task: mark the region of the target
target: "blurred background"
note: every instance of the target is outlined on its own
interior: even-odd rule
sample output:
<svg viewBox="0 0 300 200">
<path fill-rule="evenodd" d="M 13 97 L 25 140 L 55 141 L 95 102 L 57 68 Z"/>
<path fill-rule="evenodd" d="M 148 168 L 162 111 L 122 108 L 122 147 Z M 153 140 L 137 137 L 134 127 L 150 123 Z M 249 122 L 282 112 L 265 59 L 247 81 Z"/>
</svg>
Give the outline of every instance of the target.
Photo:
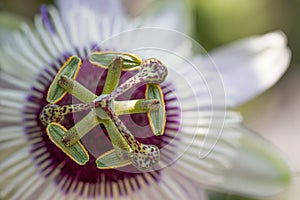
<svg viewBox="0 0 300 200">
<path fill-rule="evenodd" d="M 260 134 L 281 150 L 295 173 L 294 179 L 291 188 L 276 197 L 269 198 L 269 200 L 298 200 L 300 195 L 300 149 L 299 145 L 300 141 L 300 95 L 299 91 L 300 79 L 300 38 L 300 28 L 299 24 L 300 14 L 300 0 L 188 0 L 184 0 L 187 6 L 187 12 L 189 16 L 189 21 L 190 35 L 198 41 L 208 51 L 216 47 L 237 39 L 257 34 L 262 34 L 276 30 L 282 30 L 288 37 L 289 45 L 293 54 L 291 66 L 287 72 L 279 82 L 267 92 L 239 108 L 243 115 L 246 125 Z M 39 12 L 39 7 L 41 3 L 51 4 L 54 0 L 27 0 L 25 4 L 23 0 L 0 0 L 0 24 L 8 28 L 0 28 L 0 35 L 8 34 L 9 30 L 17 28 L 21 21 L 31 22 L 35 14 Z M 139 15 L 146 9 L 153 4 L 168 0 L 124 0 L 127 6 L 128 11 L 132 17 Z M 215 200 L 249 200 L 248 198 L 235 196 L 229 194 L 225 194 L 210 192 L 210 199 Z"/>
</svg>

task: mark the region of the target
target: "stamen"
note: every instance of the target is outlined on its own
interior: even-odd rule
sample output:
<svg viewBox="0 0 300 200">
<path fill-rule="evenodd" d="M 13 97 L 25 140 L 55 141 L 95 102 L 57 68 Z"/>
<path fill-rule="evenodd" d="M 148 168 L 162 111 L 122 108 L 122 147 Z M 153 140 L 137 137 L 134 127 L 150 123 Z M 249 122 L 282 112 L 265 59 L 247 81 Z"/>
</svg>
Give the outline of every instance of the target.
<svg viewBox="0 0 300 200">
<path fill-rule="evenodd" d="M 115 149 L 113 149 L 103 154 L 97 158 L 96 163 L 98 168 L 101 169 L 113 169 L 126 166 L 129 165 L 131 165 L 131 160 L 129 159 L 120 159 L 118 154 L 117 154 Z"/>
<path fill-rule="evenodd" d="M 152 111 L 147 112 L 148 119 L 152 130 L 154 134 L 158 136 L 163 134 L 165 129 L 166 121 L 166 113 L 164 101 L 164 97 L 161 89 L 159 85 L 147 85 L 145 95 L 146 97 L 144 98 L 149 99 L 153 99 L 159 102 L 158 105 L 159 105 L 159 109 L 155 110 L 150 110 Z"/>
<path fill-rule="evenodd" d="M 106 51 L 100 51 L 102 52 L 94 51 L 89 58 L 89 61 L 93 64 L 102 68 L 107 69 L 108 67 L 113 61 L 116 57 L 121 57 L 123 61 L 122 68 L 122 70 L 128 71 L 131 70 L 135 70 L 140 69 L 140 66 L 142 62 L 141 58 L 140 58 L 136 55 L 129 53 L 120 52 Z"/>
<path fill-rule="evenodd" d="M 73 160 L 77 163 L 81 165 L 83 165 L 89 160 L 89 156 L 86 150 L 83 145 L 79 142 L 78 142 L 74 145 L 71 147 L 65 147 L 62 143 L 61 141 L 63 136 L 68 131 L 61 125 L 56 123 L 52 123 L 48 125 L 46 130 L 49 137 L 51 141 L 65 153 Z"/>
<path fill-rule="evenodd" d="M 67 92 L 61 87 L 59 86 L 58 82 L 61 76 L 65 75 L 66 76 L 73 79 L 76 79 L 77 76 L 81 66 L 81 60 L 79 57 L 75 56 L 71 56 L 64 64 L 57 74 L 56 75 L 48 90 L 47 99 L 48 102 L 51 103 L 55 104 L 56 103 L 63 99 Z"/>
</svg>

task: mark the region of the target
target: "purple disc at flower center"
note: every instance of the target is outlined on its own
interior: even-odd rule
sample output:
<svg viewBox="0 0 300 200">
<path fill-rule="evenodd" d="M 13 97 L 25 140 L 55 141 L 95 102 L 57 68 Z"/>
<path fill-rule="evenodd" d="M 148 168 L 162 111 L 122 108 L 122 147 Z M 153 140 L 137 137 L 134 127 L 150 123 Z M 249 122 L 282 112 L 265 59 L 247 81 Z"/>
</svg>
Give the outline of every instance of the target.
<svg viewBox="0 0 300 200">
<path fill-rule="evenodd" d="M 32 144 L 32 153 L 42 149 L 45 150 L 35 156 L 35 160 L 39 158 L 46 152 L 50 155 L 38 164 L 40 165 L 49 160 L 50 164 L 44 167 L 42 172 L 47 170 L 52 169 L 46 176 L 50 176 L 53 171 L 59 168 L 59 172 L 54 179 L 58 185 L 64 180 L 66 184 L 61 188 L 65 193 L 73 192 L 79 185 L 79 183 L 98 184 L 105 182 L 108 187 L 112 187 L 111 183 L 116 183 L 121 180 L 132 178 L 139 176 L 144 176 L 144 174 L 136 169 L 131 165 L 122 168 L 114 169 L 101 170 L 97 168 L 95 161 L 98 156 L 113 148 L 106 131 L 103 125 L 97 126 L 80 140 L 89 152 L 90 158 L 88 162 L 82 166 L 77 164 L 58 148 L 48 137 L 46 133 L 46 127 L 39 121 L 39 115 L 44 106 L 48 104 L 46 97 L 50 82 L 41 81 L 44 77 L 42 73 L 37 81 L 41 83 L 45 86 L 45 91 L 40 91 L 34 87 L 33 90 L 43 93 L 42 98 L 37 98 L 29 95 L 28 100 L 40 106 L 37 107 L 26 107 L 23 113 L 34 113 L 36 117 L 35 119 L 24 119 L 28 121 L 35 120 L 42 133 L 38 136 L 42 139 Z M 154 136 L 148 121 L 147 114 L 135 114 L 120 116 L 120 118 L 133 135 L 142 143 L 155 145 L 160 148 L 168 144 L 173 138 L 168 132 L 171 131 L 177 131 L 179 127 L 180 109 L 181 108 L 167 105 L 171 102 L 176 101 L 175 95 L 170 98 L 165 98 L 167 120 L 165 132 L 164 136 Z M 101 94 L 104 86 L 107 70 L 98 67 L 91 64 L 85 60 L 82 65 L 76 80 L 97 95 Z M 117 100 L 141 99 L 145 98 L 145 85 L 140 85 L 131 89 L 118 98 Z M 62 125 L 69 129 L 77 122 L 86 115 L 88 111 L 68 115 L 63 120 Z M 80 101 L 68 94 L 58 104 L 65 105 L 79 103 Z M 138 72 L 137 71 L 122 72 L 120 84 Z M 28 126 L 26 129 L 28 140 L 31 140 L 35 129 L 33 126 Z M 159 181 L 159 177 L 160 171 L 147 172 L 156 179 L 155 180 Z M 168 94 L 173 93 L 166 84 L 162 86 L 164 94 Z M 89 196 L 97 196 L 91 192 Z M 179 119 L 174 121 L 174 116 Z M 171 115 L 168 110 L 172 110 Z M 124 193 L 128 193 L 125 188 Z"/>
</svg>

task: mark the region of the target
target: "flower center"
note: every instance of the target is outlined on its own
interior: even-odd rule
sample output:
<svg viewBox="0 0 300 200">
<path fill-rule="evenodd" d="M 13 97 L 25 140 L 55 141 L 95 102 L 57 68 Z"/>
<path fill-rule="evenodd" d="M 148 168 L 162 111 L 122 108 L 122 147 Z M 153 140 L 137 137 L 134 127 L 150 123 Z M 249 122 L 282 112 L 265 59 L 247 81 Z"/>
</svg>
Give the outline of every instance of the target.
<svg viewBox="0 0 300 200">
<path fill-rule="evenodd" d="M 102 52 L 94 52 L 89 60 L 84 61 L 80 70 L 74 70 L 74 66 L 80 65 L 79 58 L 71 57 L 59 71 L 52 83 L 47 85 L 48 91 L 44 91 L 44 97 L 40 99 L 30 99 L 42 106 L 34 111 L 38 113 L 37 122 L 45 134 L 41 135 L 43 141 L 33 144 L 32 152 L 44 147 L 50 154 L 51 165 L 47 166 L 44 170 L 51 168 L 55 169 L 60 167 L 60 172 L 56 179 L 57 183 L 68 180 L 70 184 L 63 189 L 68 192 L 73 181 L 96 184 L 104 181 L 109 183 L 137 176 L 143 176 L 143 171 L 148 171 L 159 162 L 159 150 L 172 139 L 168 132 L 168 122 L 172 123 L 168 118 L 168 103 L 163 94 L 172 93 L 167 84 L 160 86 L 166 75 L 165 68 L 161 62 L 154 59 L 150 59 L 139 63 L 138 57 L 130 54 L 117 54 L 111 51 L 106 54 Z M 160 171 L 151 171 L 150 174 L 158 180 Z M 30 139 L 32 127 L 28 126 L 27 131 Z M 171 124 L 172 129 L 178 129 L 179 125 L 175 122 L 175 126 Z M 177 112 L 177 116 L 180 112 L 178 107 L 173 107 Z M 171 101 L 177 101 L 173 97 Z M 40 153 L 36 158 L 41 157 Z"/>
</svg>

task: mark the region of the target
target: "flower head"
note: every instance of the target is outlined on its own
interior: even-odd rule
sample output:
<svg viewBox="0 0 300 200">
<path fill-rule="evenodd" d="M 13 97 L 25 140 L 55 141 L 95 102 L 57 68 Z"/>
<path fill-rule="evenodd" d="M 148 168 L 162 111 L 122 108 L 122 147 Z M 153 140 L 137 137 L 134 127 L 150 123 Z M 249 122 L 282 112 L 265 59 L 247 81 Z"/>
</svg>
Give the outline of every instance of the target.
<svg viewBox="0 0 300 200">
<path fill-rule="evenodd" d="M 261 92 L 275 82 L 286 68 L 289 60 L 289 53 L 283 34 L 275 33 L 261 37 L 243 41 L 227 48 L 217 50 L 211 54 L 218 67 L 216 67 L 201 46 L 183 34 L 169 29 L 143 27 L 135 21 L 128 21 L 118 2 L 78 1 L 70 4 L 66 1 L 58 1 L 59 10 L 51 6 L 41 6 L 41 14 L 35 18 L 36 30 L 24 25 L 21 33 L 15 33 L 14 43 L 1 46 L 1 80 L 7 84 L 1 88 L 1 121 L 4 125 L 1 130 L 0 184 L 3 198 L 25 199 L 32 197 L 43 199 L 69 198 L 76 199 L 107 197 L 117 198 L 121 197 L 136 198 L 141 196 L 172 199 L 199 198 L 197 183 L 217 189 L 257 196 L 271 195 L 280 191 L 289 181 L 289 169 L 269 144 L 254 135 L 241 125 L 241 116 L 236 112 L 227 110 L 228 104 L 232 107 L 242 103 Z M 271 64 L 278 54 L 283 55 L 281 61 L 274 64 L 277 70 L 266 79 L 262 78 L 257 65 L 264 64 L 270 67 L 270 63 L 259 62 L 269 57 Z M 224 68 L 232 61 L 241 61 L 250 66 L 246 69 Z M 241 71 L 248 72 L 252 79 L 243 79 L 237 74 Z M 231 58 L 237 54 L 241 60 Z M 261 87 L 254 87 L 252 82 Z M 245 95 L 243 89 L 249 92 Z"/>
</svg>

